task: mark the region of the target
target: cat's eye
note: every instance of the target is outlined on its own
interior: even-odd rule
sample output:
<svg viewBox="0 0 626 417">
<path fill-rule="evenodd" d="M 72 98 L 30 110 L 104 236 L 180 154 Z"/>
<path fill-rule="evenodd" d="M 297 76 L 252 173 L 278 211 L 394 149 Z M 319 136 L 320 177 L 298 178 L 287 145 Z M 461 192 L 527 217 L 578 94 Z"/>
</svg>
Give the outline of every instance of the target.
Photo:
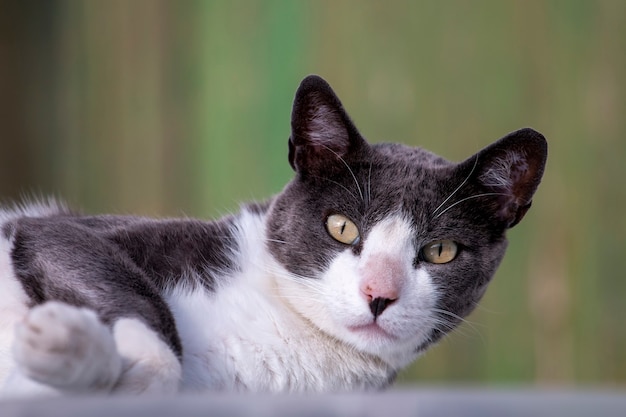
<svg viewBox="0 0 626 417">
<path fill-rule="evenodd" d="M 458 247 L 456 243 L 450 240 L 440 240 L 429 243 L 421 249 L 421 254 L 424 260 L 430 263 L 439 264 L 447 263 L 453 260 L 457 255 L 458 251 Z"/>
<path fill-rule="evenodd" d="M 350 245 L 356 244 L 359 239 L 359 231 L 355 223 L 346 217 L 340 214 L 332 214 L 326 218 L 326 229 L 332 238 L 342 243 Z"/>
</svg>

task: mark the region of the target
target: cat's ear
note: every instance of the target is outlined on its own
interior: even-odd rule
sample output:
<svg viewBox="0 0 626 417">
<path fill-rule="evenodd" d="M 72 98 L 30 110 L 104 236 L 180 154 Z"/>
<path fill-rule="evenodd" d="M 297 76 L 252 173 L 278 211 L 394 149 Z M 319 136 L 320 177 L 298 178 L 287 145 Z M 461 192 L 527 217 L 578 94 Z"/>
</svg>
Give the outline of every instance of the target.
<svg viewBox="0 0 626 417">
<path fill-rule="evenodd" d="M 481 151 L 465 162 L 467 168 L 471 167 L 473 180 L 487 193 L 493 193 L 497 204 L 494 215 L 508 227 L 513 227 L 521 220 L 531 205 L 533 196 L 541 180 L 543 174 L 547 156 L 547 143 L 543 135 L 532 129 L 526 128 L 511 133 Z"/>
<path fill-rule="evenodd" d="M 289 161 L 293 169 L 300 173 L 319 174 L 330 170 L 343 169 L 343 162 L 350 153 L 354 152 L 365 143 L 343 107 L 340 101 L 328 83 L 320 77 L 315 75 L 310 75 L 302 81 L 296 93 L 293 106 L 291 124 L 292 129 L 289 141 Z"/>
</svg>

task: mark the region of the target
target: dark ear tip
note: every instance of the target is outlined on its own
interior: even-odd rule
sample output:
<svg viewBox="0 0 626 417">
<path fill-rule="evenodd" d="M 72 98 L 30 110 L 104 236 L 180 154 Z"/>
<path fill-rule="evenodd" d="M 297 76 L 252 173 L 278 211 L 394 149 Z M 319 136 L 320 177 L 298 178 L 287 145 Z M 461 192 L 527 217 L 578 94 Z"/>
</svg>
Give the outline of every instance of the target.
<svg viewBox="0 0 626 417">
<path fill-rule="evenodd" d="M 318 75 L 312 74 L 304 78 L 301 82 L 296 95 L 301 95 L 311 91 L 319 91 L 332 92 L 332 88 L 330 86 L 328 82 Z"/>
<path fill-rule="evenodd" d="M 547 149 L 548 147 L 547 142 L 543 134 L 529 127 L 527 127 L 518 130 L 507 135 L 509 137 L 514 137 L 523 142 L 527 145 L 535 147 L 539 151 L 547 155 Z"/>
<path fill-rule="evenodd" d="M 328 83 L 320 76 L 315 74 L 311 74 L 307 76 L 301 81 L 300 87 L 306 86 L 323 85 L 328 85 Z"/>
</svg>

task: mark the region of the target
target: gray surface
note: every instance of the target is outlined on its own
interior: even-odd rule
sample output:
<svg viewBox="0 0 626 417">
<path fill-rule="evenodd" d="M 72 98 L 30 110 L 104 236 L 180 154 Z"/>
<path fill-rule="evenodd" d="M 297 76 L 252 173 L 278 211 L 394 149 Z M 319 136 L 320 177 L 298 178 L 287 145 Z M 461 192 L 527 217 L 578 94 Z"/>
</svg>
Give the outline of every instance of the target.
<svg viewBox="0 0 626 417">
<path fill-rule="evenodd" d="M 102 398 L 92 397 L 0 402 L 0 417 L 26 416 L 64 417 L 81 416 L 98 417 L 221 416 L 265 416 L 269 417 L 290 416 L 308 417 L 319 416 L 374 416 L 378 417 L 481 416 L 565 416 L 569 417 L 582 416 L 589 417 L 626 416 L 626 391 L 494 390 L 458 389 L 416 389 L 412 390 L 397 390 L 384 393 L 368 394 L 295 396 L 226 395 L 184 396 L 159 398 L 149 397 L 118 397 Z"/>
</svg>

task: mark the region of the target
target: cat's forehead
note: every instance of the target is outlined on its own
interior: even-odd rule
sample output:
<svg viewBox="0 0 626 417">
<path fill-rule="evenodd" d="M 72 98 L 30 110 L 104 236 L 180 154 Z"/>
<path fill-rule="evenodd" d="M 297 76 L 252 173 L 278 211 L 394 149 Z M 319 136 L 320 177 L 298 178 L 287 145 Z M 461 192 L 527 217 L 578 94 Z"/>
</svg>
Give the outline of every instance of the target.
<svg viewBox="0 0 626 417">
<path fill-rule="evenodd" d="M 348 196 L 341 205 L 342 210 L 356 218 L 367 219 L 367 222 L 375 222 L 395 213 L 409 218 L 418 223 L 422 223 L 423 213 L 430 212 L 440 201 L 447 192 L 455 164 L 425 149 L 394 143 L 378 143 L 370 146 L 365 154 L 347 164 L 340 176 L 335 176 L 332 183 L 323 182 L 325 199 L 331 199 L 335 205 L 339 195 Z M 328 192 L 330 187 L 335 191 Z"/>
<path fill-rule="evenodd" d="M 368 146 L 360 152 L 336 165 L 340 168 L 331 173 L 299 176 L 288 188 L 290 192 L 283 197 L 293 201 L 305 201 L 309 210 L 327 212 L 339 212 L 355 219 L 361 219 L 367 223 L 374 222 L 394 213 L 403 215 L 421 224 L 422 213 L 432 211 L 433 207 L 439 204 L 447 190 L 456 165 L 433 153 L 422 148 L 393 143 L 379 143 Z"/>
<path fill-rule="evenodd" d="M 367 175 L 366 181 L 373 187 L 373 192 L 384 199 L 386 194 L 392 200 L 399 204 L 403 202 L 412 205 L 415 200 L 429 200 L 432 194 L 437 192 L 441 187 L 440 182 L 450 176 L 450 169 L 454 164 L 433 153 L 421 148 L 397 144 L 378 144 L 372 146 L 369 165 L 362 163 L 359 169 L 361 178 Z"/>
<path fill-rule="evenodd" d="M 385 164 L 406 167 L 411 167 L 422 170 L 433 168 L 439 168 L 450 165 L 447 160 L 429 151 L 419 147 L 413 147 L 396 143 L 380 143 L 371 145 L 371 158 Z"/>
<path fill-rule="evenodd" d="M 372 165 L 371 172 L 365 172 L 364 163 L 359 169 L 359 176 L 365 183 L 369 184 L 371 197 L 365 213 L 367 217 L 375 221 L 391 213 L 398 213 L 410 220 L 419 229 L 423 228 L 433 220 L 432 213 L 445 199 L 463 180 L 462 173 L 457 169 L 458 164 L 450 161 L 426 149 L 399 144 L 377 144 L 371 146 L 371 155 Z"/>
</svg>

